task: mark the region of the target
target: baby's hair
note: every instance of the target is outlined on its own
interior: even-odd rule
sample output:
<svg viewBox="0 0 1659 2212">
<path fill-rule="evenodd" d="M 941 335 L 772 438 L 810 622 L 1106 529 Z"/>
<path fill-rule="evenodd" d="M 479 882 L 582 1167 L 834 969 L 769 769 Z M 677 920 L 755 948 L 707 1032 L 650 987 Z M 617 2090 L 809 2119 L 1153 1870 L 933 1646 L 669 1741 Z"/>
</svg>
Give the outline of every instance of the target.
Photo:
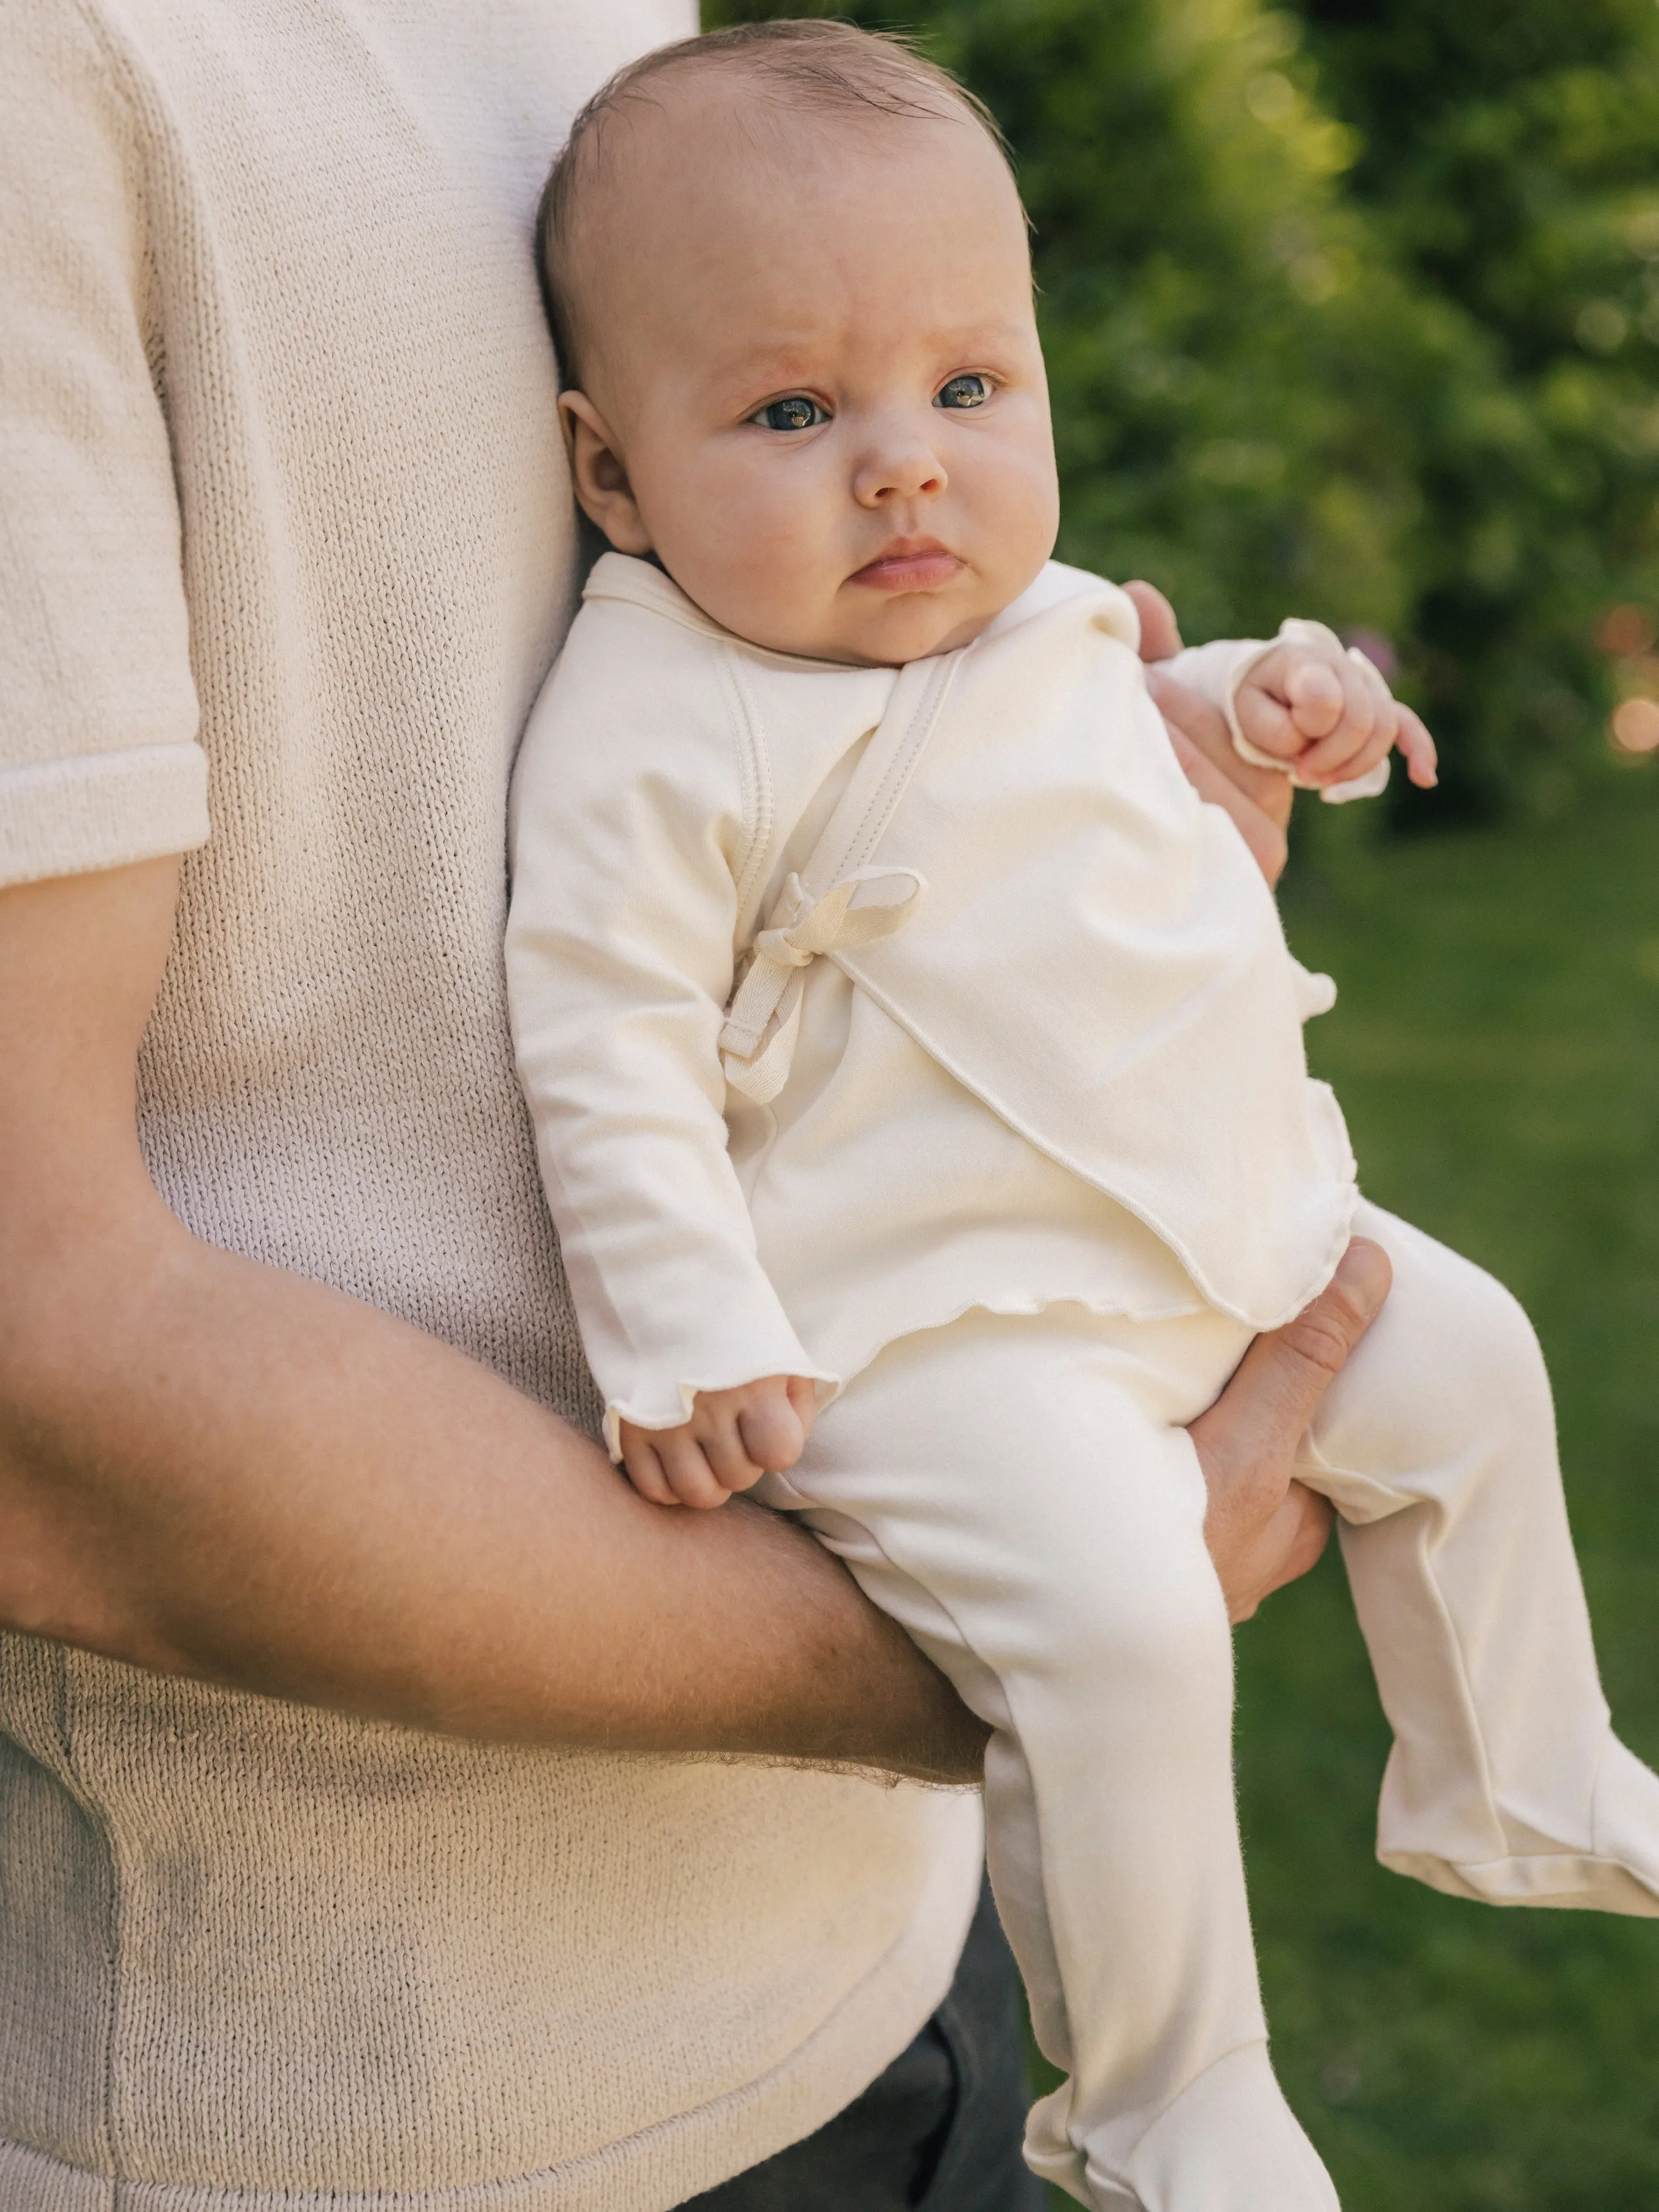
<svg viewBox="0 0 1659 2212">
<path fill-rule="evenodd" d="M 571 299 L 570 251 L 579 196 L 594 179 L 609 119 L 633 101 L 650 99 L 652 80 L 697 70 L 742 73 L 773 93 L 778 101 L 804 111 L 869 111 L 893 118 L 961 118 L 984 130 L 1012 168 L 1007 141 L 987 106 L 950 73 L 920 53 L 901 35 L 869 32 L 842 21 L 801 19 L 746 24 L 680 41 L 648 53 L 615 74 L 578 112 L 542 193 L 534 238 L 537 271 L 563 376 L 570 383 L 577 378 L 578 331 Z"/>
</svg>

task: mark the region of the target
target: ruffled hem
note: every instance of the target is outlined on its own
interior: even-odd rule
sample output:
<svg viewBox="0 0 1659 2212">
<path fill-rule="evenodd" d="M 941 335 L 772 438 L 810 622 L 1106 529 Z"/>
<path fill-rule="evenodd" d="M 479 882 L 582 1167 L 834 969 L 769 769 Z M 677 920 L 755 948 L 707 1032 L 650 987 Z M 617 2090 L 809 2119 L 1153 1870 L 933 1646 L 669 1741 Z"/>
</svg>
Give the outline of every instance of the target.
<svg viewBox="0 0 1659 2212">
<path fill-rule="evenodd" d="M 1205 1315 L 1217 1310 L 1196 1291 L 1189 1299 L 1153 1304 L 1127 1297 L 1091 1297 L 1072 1290 L 1054 1293 L 1020 1291 L 974 1296 L 920 1316 L 841 1349 L 837 1362 L 839 1380 L 829 1397 L 835 1396 L 894 1343 L 948 1327 L 975 1312 L 1011 1318 L 1035 1318 L 1058 1307 L 1072 1307 L 1099 1319 L 1121 1318 L 1152 1323 Z"/>
</svg>

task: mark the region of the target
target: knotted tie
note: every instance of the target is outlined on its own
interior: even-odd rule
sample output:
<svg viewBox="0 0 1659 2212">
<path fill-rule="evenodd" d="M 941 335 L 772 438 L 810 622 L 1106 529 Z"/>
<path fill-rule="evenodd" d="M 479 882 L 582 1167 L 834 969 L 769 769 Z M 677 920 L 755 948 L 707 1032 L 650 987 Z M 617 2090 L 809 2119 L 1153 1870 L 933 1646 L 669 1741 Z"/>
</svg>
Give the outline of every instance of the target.
<svg viewBox="0 0 1659 2212">
<path fill-rule="evenodd" d="M 900 867 L 866 867 L 852 871 L 815 901 L 797 873 L 790 875 L 754 947 L 752 959 L 730 1006 L 719 1042 L 727 1082 L 756 1103 L 766 1104 L 778 1094 L 788 1078 L 798 1033 L 806 969 L 820 956 L 864 945 L 899 930 L 912 916 L 925 891 L 925 879 L 916 871 Z M 854 905 L 855 896 L 864 884 L 910 884 L 909 894 Z"/>
</svg>

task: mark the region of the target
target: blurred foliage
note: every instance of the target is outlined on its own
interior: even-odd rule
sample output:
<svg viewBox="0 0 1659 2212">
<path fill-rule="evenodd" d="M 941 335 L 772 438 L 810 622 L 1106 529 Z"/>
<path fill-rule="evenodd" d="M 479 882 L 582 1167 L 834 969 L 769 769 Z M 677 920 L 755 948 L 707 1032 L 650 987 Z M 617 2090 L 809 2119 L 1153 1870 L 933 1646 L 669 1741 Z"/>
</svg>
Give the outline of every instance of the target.
<svg viewBox="0 0 1659 2212">
<path fill-rule="evenodd" d="M 1402 688 L 1429 715 L 1448 760 L 1439 818 L 1509 805 L 1551 811 L 1604 771 L 1603 723 L 1617 689 L 1659 697 L 1650 609 L 1659 598 L 1659 9 L 1633 0 L 1304 0 L 1300 9 L 1239 0 L 864 0 L 819 8 L 795 0 L 722 0 L 706 22 L 816 12 L 909 32 L 987 100 L 1013 143 L 1032 220 L 1066 499 L 1062 554 L 1117 577 L 1147 574 L 1172 593 L 1190 636 L 1258 631 L 1293 610 L 1392 641 Z"/>
<path fill-rule="evenodd" d="M 1547 803 L 1614 691 L 1653 695 L 1652 607 L 1659 585 L 1659 13 L 1644 0 L 1303 0 L 1323 94 L 1359 138 L 1347 192 L 1419 293 L 1456 315 L 1473 343 L 1464 374 L 1422 396 L 1415 466 L 1426 526 L 1412 551 L 1411 656 L 1431 713 L 1492 782 L 1518 769 L 1521 787 Z"/>
</svg>

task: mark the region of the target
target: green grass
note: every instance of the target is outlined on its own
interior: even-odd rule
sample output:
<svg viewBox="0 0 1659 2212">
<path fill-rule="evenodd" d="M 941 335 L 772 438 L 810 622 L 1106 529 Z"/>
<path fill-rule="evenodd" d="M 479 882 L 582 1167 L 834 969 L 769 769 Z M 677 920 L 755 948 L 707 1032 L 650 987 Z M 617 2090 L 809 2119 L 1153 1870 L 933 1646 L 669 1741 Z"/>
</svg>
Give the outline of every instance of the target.
<svg viewBox="0 0 1659 2212">
<path fill-rule="evenodd" d="M 1292 873 L 1285 908 L 1298 954 L 1338 978 L 1340 1006 L 1309 1031 L 1312 1059 L 1344 1101 L 1368 1194 L 1490 1267 L 1520 1295 L 1539 1328 L 1557 1391 L 1568 1494 L 1615 1722 L 1633 1749 L 1659 1764 L 1659 767 L 1622 774 L 1583 811 L 1552 825 L 1371 845 L 1359 825 L 1334 825 Z M 1573 1913 L 1502 1911 L 1444 1899 L 1378 1869 L 1371 1855 L 1373 1807 L 1388 1741 L 1334 1547 L 1323 1566 L 1240 1632 L 1240 1787 L 1252 1896 L 1276 2061 L 1291 2099 L 1330 2166 L 1347 2212 L 1655 2212 L 1659 2206 L 1659 1923 Z"/>
</svg>

